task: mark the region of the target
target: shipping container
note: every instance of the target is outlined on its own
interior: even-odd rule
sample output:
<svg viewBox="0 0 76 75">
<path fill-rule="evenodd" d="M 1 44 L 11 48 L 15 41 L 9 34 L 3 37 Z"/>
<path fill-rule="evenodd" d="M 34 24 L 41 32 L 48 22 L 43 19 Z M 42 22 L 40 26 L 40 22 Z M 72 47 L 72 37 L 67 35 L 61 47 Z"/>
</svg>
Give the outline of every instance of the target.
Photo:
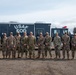
<svg viewBox="0 0 76 75">
<path fill-rule="evenodd" d="M 51 23 L 18 23 L 10 22 L 8 23 L 0 23 L 0 35 L 1 37 L 3 33 L 6 33 L 8 37 L 9 35 L 10 34 L 8 33 L 13 32 L 13 35 L 16 35 L 16 32 L 20 32 L 21 35 L 23 35 L 23 32 L 27 32 L 27 34 L 28 36 L 31 30 L 35 36 L 38 37 L 40 32 L 44 33 L 43 34 L 44 36 L 46 32 L 49 32 L 51 36 L 51 31 L 50 33 L 51 29 Z"/>
<path fill-rule="evenodd" d="M 68 33 L 68 28 L 51 28 L 51 34 L 52 38 L 54 38 L 56 34 L 57 32 L 60 37 L 62 37 L 62 36 L 65 32 Z"/>
</svg>

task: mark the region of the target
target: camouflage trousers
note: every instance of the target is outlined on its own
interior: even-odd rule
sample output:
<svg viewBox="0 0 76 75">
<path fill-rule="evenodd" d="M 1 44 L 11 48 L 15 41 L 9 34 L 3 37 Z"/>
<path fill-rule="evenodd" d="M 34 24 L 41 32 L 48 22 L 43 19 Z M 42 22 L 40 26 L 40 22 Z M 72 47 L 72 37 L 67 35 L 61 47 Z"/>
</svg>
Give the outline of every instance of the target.
<svg viewBox="0 0 76 75">
<path fill-rule="evenodd" d="M 18 53 L 17 57 L 19 58 L 21 53 L 21 49 L 20 45 L 16 45 L 16 50 Z"/>
<path fill-rule="evenodd" d="M 65 53 L 67 53 L 67 57 L 69 60 L 69 54 L 70 46 L 68 45 L 63 45 L 63 58 L 65 58 Z"/>
<path fill-rule="evenodd" d="M 72 46 L 72 51 L 71 49 L 72 53 L 72 58 L 76 57 L 75 56 L 76 46 Z"/>
<path fill-rule="evenodd" d="M 60 46 L 56 46 L 55 49 L 55 53 L 57 59 L 57 55 L 60 59 Z"/>
<path fill-rule="evenodd" d="M 29 51 L 29 57 L 30 59 L 33 55 L 33 58 L 35 58 L 35 48 L 33 46 L 29 46 L 28 53 Z"/>
<path fill-rule="evenodd" d="M 7 46 L 4 46 L 3 44 L 2 48 L 2 52 L 3 58 L 7 58 Z"/>
<path fill-rule="evenodd" d="M 45 57 L 47 57 L 47 52 L 49 52 L 50 57 L 52 57 L 51 50 L 50 46 L 45 46 Z"/>
<path fill-rule="evenodd" d="M 12 47 L 14 46 L 9 46 L 9 48 L 7 50 L 7 57 L 8 55 L 10 59 L 11 56 L 12 54 L 12 58 L 16 58 L 16 48 Z"/>
<path fill-rule="evenodd" d="M 27 46 L 22 46 L 21 49 L 21 56 L 22 58 L 25 52 L 25 57 L 27 58 L 28 51 Z"/>
<path fill-rule="evenodd" d="M 38 57 L 39 59 L 41 54 L 42 54 L 42 58 L 44 58 L 45 54 L 45 51 L 43 46 L 40 46 L 38 49 Z"/>
</svg>

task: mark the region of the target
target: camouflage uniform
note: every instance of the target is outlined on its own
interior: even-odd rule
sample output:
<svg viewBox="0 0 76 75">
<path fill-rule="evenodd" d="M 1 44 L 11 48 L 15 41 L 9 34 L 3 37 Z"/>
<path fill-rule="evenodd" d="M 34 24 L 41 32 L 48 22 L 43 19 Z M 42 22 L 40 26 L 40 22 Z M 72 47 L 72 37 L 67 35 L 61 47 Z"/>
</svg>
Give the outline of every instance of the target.
<svg viewBox="0 0 76 75">
<path fill-rule="evenodd" d="M 44 58 L 45 54 L 44 46 L 45 48 L 44 42 L 45 38 L 43 36 L 41 32 L 37 42 L 38 44 L 38 57 L 39 59 L 41 54 L 42 54 L 42 58 Z"/>
<path fill-rule="evenodd" d="M 20 44 L 21 37 L 19 33 L 18 32 L 16 36 L 15 34 L 16 44 L 16 49 L 18 52 L 18 59 L 20 56 L 20 51 L 21 53 Z"/>
<path fill-rule="evenodd" d="M 11 32 L 9 37 L 7 39 L 7 45 L 8 51 L 7 49 L 7 54 L 9 57 L 10 59 L 11 53 L 12 51 L 12 58 L 15 58 L 16 56 L 16 50 L 15 45 L 16 47 L 16 41 L 14 36 L 12 34 L 14 33 Z"/>
<path fill-rule="evenodd" d="M 56 37 L 55 35 L 53 42 L 55 47 L 55 51 L 56 57 L 56 59 L 58 55 L 60 59 L 60 49 L 61 43 L 61 39 L 58 35 L 58 33 L 56 33 Z"/>
<path fill-rule="evenodd" d="M 71 41 L 72 49 L 72 58 L 73 60 L 75 56 L 76 44 L 76 33 L 74 37 L 73 37 Z"/>
<path fill-rule="evenodd" d="M 27 39 L 28 45 L 29 57 L 31 58 L 33 54 L 33 58 L 35 58 L 35 48 L 36 40 L 35 36 L 31 35 L 33 34 L 31 31 L 29 36 L 28 37 L 28 41 Z"/>
<path fill-rule="evenodd" d="M 50 48 L 51 44 L 52 38 L 50 37 L 48 32 L 46 32 L 45 41 L 45 56 L 47 56 L 47 51 L 49 51 L 50 57 L 52 57 L 51 50 L 51 46 Z"/>
<path fill-rule="evenodd" d="M 27 58 L 28 49 L 27 48 L 27 42 L 28 36 L 27 35 L 23 35 L 21 38 L 21 50 L 22 48 L 21 52 L 21 56 L 22 58 L 25 51 L 25 57 Z"/>
<path fill-rule="evenodd" d="M 63 49 L 63 60 L 65 57 L 65 53 L 67 50 L 67 57 L 69 60 L 69 56 L 70 44 L 70 37 L 65 33 L 66 34 L 62 36 Z"/>
<path fill-rule="evenodd" d="M 7 53 L 7 40 L 6 33 L 4 33 L 4 35 L 2 45 L 2 52 L 3 58 L 7 58 L 6 51 Z"/>
</svg>

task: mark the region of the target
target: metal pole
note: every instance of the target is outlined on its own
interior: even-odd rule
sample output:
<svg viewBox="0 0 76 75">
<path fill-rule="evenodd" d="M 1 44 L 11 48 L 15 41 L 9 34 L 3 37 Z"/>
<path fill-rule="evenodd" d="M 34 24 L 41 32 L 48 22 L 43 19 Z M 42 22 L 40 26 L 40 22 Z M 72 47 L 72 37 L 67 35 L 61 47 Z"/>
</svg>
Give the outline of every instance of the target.
<svg viewBox="0 0 76 75">
<path fill-rule="evenodd" d="M 51 23 L 50 25 L 50 37 L 51 35 Z"/>
<path fill-rule="evenodd" d="M 35 23 L 34 25 L 34 37 L 35 35 Z"/>
</svg>

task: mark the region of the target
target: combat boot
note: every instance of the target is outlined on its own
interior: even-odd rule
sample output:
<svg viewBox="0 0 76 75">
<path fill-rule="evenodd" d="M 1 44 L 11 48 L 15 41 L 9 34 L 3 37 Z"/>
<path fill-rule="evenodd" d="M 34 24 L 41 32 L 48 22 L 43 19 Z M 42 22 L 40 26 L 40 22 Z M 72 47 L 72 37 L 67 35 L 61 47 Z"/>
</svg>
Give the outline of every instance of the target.
<svg viewBox="0 0 76 75">
<path fill-rule="evenodd" d="M 72 59 L 74 59 L 74 55 L 73 54 Z"/>
<path fill-rule="evenodd" d="M 44 59 L 45 58 L 43 53 L 42 55 L 42 59 Z"/>
<path fill-rule="evenodd" d="M 30 60 L 32 57 L 30 54 L 29 56 Z"/>
<path fill-rule="evenodd" d="M 5 56 L 3 56 L 3 59 L 5 59 Z"/>
<path fill-rule="evenodd" d="M 40 53 L 37 58 L 37 59 L 40 58 Z"/>
<path fill-rule="evenodd" d="M 67 58 L 69 61 L 69 56 Z"/>
</svg>

